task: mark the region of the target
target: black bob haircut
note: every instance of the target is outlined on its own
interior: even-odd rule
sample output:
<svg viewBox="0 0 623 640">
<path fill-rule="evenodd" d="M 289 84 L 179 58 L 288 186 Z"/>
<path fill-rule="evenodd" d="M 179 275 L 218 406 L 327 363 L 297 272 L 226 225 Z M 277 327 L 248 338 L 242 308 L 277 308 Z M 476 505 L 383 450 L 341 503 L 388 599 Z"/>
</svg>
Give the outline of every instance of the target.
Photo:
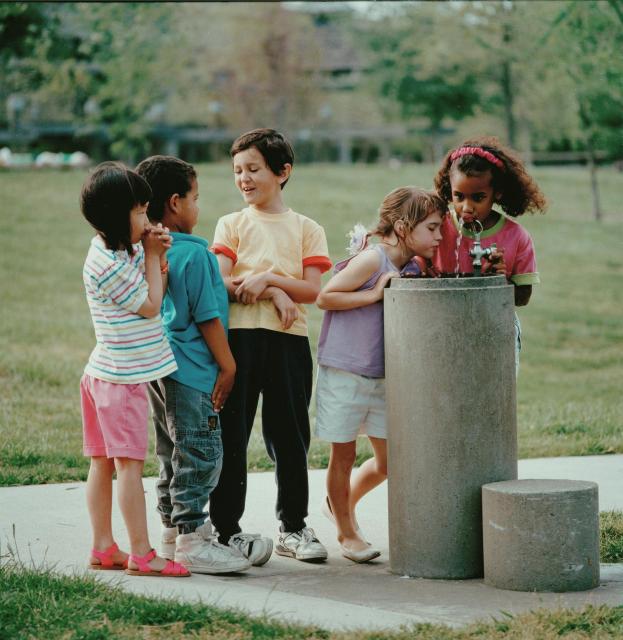
<svg viewBox="0 0 623 640">
<path fill-rule="evenodd" d="M 130 211 L 138 205 L 144 205 L 150 200 L 152 193 L 150 186 L 143 178 L 120 162 L 109 161 L 98 165 L 84 183 L 80 196 L 80 206 L 83 216 L 105 241 L 107 247 L 112 250 L 126 249 L 128 253 L 133 254 L 131 238 Z"/>
</svg>

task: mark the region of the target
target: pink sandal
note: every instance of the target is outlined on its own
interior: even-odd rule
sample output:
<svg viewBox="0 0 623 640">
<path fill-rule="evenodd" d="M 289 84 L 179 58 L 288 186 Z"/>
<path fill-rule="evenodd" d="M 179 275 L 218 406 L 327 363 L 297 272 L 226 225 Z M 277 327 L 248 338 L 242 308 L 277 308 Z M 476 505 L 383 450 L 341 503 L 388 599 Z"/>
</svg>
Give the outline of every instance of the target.
<svg viewBox="0 0 623 640">
<path fill-rule="evenodd" d="M 115 542 L 112 545 L 103 551 L 99 551 L 95 549 L 91 549 L 91 557 L 89 567 L 94 570 L 125 570 L 128 566 L 128 558 L 126 557 L 125 561 L 121 564 L 115 563 L 112 558 L 113 554 L 119 551 L 119 547 Z M 94 562 L 94 558 L 100 561 L 98 562 Z"/>
<path fill-rule="evenodd" d="M 128 560 L 137 565 L 138 569 L 125 568 L 128 575 L 143 576 L 170 577 L 189 577 L 191 574 L 185 566 L 172 560 L 167 560 L 167 563 L 162 570 L 155 570 L 149 566 L 149 562 L 157 556 L 156 551 L 153 549 L 143 556 L 138 556 L 130 553 Z"/>
</svg>

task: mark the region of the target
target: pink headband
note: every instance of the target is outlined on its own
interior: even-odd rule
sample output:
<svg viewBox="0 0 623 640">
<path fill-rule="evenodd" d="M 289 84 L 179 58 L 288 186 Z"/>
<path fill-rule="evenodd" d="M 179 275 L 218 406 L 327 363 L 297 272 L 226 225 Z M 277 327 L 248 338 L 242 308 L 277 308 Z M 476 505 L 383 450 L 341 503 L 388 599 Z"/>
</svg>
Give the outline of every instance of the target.
<svg viewBox="0 0 623 640">
<path fill-rule="evenodd" d="M 502 170 L 504 170 L 504 163 L 492 153 L 479 147 L 472 147 L 468 146 L 456 149 L 451 155 L 449 160 L 453 161 L 465 155 L 473 155 L 481 157 Z"/>
</svg>

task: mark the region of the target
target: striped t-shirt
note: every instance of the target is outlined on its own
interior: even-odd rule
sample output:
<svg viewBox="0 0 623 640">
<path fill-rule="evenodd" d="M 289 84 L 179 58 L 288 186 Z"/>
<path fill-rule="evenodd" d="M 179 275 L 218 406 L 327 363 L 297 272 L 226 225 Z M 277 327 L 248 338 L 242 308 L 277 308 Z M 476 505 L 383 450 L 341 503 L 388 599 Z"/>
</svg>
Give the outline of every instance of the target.
<svg viewBox="0 0 623 640">
<path fill-rule="evenodd" d="M 177 367 L 173 354 L 164 333 L 160 314 L 152 318 L 146 318 L 136 313 L 148 297 L 148 286 L 144 276 L 144 252 L 141 242 L 133 246 L 135 255 L 131 256 L 126 250 L 113 251 L 107 248 L 101 237 L 97 236 L 92 239 L 83 270 L 83 279 L 96 337 L 97 343 L 85 368 L 85 373 L 93 377 L 114 383 L 131 384 L 146 382 L 163 377 L 175 371 Z"/>
</svg>

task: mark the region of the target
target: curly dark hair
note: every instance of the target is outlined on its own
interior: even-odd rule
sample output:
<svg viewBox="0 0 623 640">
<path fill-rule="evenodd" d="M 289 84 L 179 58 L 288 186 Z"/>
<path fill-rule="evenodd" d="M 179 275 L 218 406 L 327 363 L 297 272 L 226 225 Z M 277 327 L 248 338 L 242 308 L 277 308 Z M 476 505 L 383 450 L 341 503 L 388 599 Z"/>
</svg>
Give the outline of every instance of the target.
<svg viewBox="0 0 623 640">
<path fill-rule="evenodd" d="M 447 202 L 452 202 L 452 192 L 450 182 L 451 171 L 457 170 L 468 176 L 480 175 L 488 171 L 491 172 L 492 180 L 491 184 L 495 193 L 502 194 L 498 204 L 507 215 L 516 217 L 527 212 L 544 212 L 547 207 L 547 200 L 534 180 L 527 172 L 522 161 L 515 152 L 504 146 L 496 137 L 481 137 L 465 141 L 457 148 L 468 147 L 476 147 L 491 154 L 501 162 L 503 167 L 498 166 L 486 158 L 475 154 L 467 153 L 454 160 L 450 159 L 456 148 L 448 152 L 434 180 L 435 187 L 439 195 Z"/>
</svg>

